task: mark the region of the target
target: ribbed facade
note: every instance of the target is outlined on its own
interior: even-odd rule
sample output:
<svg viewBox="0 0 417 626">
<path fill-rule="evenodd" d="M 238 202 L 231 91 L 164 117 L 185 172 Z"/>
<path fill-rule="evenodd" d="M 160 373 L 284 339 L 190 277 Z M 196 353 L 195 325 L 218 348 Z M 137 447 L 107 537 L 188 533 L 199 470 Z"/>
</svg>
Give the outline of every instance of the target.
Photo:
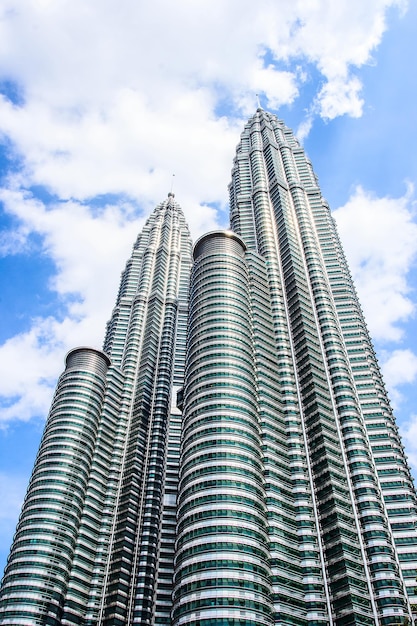
<svg viewBox="0 0 417 626">
<path fill-rule="evenodd" d="M 272 578 L 277 623 L 303 623 L 309 621 L 341 624 L 396 624 L 409 614 L 408 598 L 404 591 L 404 578 L 410 600 L 414 601 L 417 550 L 416 519 L 416 495 L 372 346 L 330 211 L 321 194 L 309 160 L 292 133 L 278 118 L 259 109 L 244 129 L 235 158 L 230 188 L 231 228 L 241 236 L 253 258 L 249 265 L 258 266 L 265 279 L 256 281 L 254 301 L 263 311 L 254 313 L 254 342 L 257 355 L 258 390 L 269 523 Z"/>
<path fill-rule="evenodd" d="M 125 269 L 102 351 L 83 347 L 70 351 L 57 387 L 0 590 L 0 623 L 24 626 L 408 626 L 417 602 L 417 499 L 404 452 L 336 228 L 309 161 L 290 129 L 274 116 L 259 109 L 245 126 L 235 156 L 230 187 L 231 230 L 208 233 L 196 242 L 192 264 L 192 246 L 184 215 L 172 194 L 154 210 L 139 235 Z"/>
<path fill-rule="evenodd" d="M 263 478 L 261 438 L 258 419 L 254 353 L 252 337 L 249 274 L 245 259 L 243 242 L 234 234 L 221 232 L 209 234 L 198 241 L 194 250 L 195 262 L 192 275 L 184 412 L 180 487 L 178 503 L 178 529 L 176 559 L 176 581 L 174 597 L 173 625 L 208 626 L 212 624 L 238 624 L 244 611 L 246 624 L 270 625 L 273 619 L 271 596 L 267 516 Z"/>
<path fill-rule="evenodd" d="M 106 375 L 110 363 L 106 354 L 87 348 L 79 348 L 70 352 L 66 360 L 66 368 L 59 381 L 23 507 L 3 581 L 1 600 L 0 624 L 61 624 L 63 600 L 82 597 L 94 574 L 94 565 L 90 557 L 93 546 L 98 551 L 99 518 L 103 505 L 101 498 L 104 494 L 99 459 L 103 460 L 109 451 L 108 433 L 100 434 L 100 420 L 105 395 Z M 68 584 L 71 571 L 73 572 L 71 591 Z M 95 475 L 99 487 L 94 489 Z"/>
<path fill-rule="evenodd" d="M 103 352 L 87 348 L 78 348 L 69 353 L 64 372 L 59 380 L 3 579 L 0 594 L 0 624 L 45 625 L 121 626 L 127 624 L 170 624 L 181 416 L 176 406 L 176 390 L 183 384 L 189 277 L 191 265 L 191 241 L 181 208 L 170 193 L 167 200 L 154 209 L 138 238 L 122 276 L 117 302 L 108 326 Z"/>
</svg>

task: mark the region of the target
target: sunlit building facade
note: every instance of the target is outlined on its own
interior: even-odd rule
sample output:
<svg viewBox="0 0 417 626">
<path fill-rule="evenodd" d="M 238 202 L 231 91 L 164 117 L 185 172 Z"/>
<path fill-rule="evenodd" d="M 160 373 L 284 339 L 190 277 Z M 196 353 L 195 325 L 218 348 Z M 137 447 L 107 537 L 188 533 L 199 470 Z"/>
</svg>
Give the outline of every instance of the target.
<svg viewBox="0 0 417 626">
<path fill-rule="evenodd" d="M 171 607 L 181 416 L 176 406 L 176 388 L 183 385 L 189 278 L 192 244 L 182 210 L 171 195 L 153 211 L 138 238 L 122 276 L 116 304 L 107 329 L 103 352 L 87 348 L 77 348 L 67 355 L 65 371 L 59 380 L 5 572 L 0 593 L 0 624 L 39 625 L 81 625 L 169 624 Z"/>
<path fill-rule="evenodd" d="M 209 233 L 198 240 L 191 256 L 191 243 L 184 217 L 172 194 L 150 216 L 126 266 L 102 351 L 79 347 L 69 353 L 54 399 L 0 591 L 0 624 L 110 626 L 146 625 L 191 626 L 384 626 L 410 623 L 417 584 L 417 500 L 410 472 L 356 293 L 330 211 L 309 161 L 291 130 L 273 115 L 259 109 L 245 127 L 236 151 L 230 187 L 230 230 Z"/>
</svg>

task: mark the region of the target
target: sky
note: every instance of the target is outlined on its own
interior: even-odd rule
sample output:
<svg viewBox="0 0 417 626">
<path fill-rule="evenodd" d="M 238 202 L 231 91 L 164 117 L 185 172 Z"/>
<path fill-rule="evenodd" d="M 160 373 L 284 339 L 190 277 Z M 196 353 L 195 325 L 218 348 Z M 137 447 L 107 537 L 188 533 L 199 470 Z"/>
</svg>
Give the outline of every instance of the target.
<svg viewBox="0 0 417 626">
<path fill-rule="evenodd" d="M 336 220 L 413 470 L 417 477 L 417 217 L 416 206 L 417 164 L 417 3 L 398 0 L 151 0 L 3 0 L 0 9 L 0 577 L 2 573 L 54 390 L 67 350 L 80 344 L 101 348 L 105 327 L 115 301 L 120 275 L 137 235 L 150 211 L 173 189 L 185 213 L 194 239 L 208 230 L 228 227 L 227 189 L 234 152 L 246 119 L 256 111 L 258 93 L 262 107 L 278 115 L 295 131 L 309 155 Z"/>
</svg>

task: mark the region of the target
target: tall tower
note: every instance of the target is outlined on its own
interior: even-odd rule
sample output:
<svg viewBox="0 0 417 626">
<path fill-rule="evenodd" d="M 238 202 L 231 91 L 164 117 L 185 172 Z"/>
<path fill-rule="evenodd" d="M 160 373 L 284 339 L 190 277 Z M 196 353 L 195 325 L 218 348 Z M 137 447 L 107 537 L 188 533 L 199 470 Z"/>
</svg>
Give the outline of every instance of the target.
<svg viewBox="0 0 417 626">
<path fill-rule="evenodd" d="M 235 156 L 230 187 L 231 233 L 213 232 L 196 242 L 190 292 L 190 321 L 183 402 L 183 440 L 178 510 L 178 530 L 173 617 L 174 625 L 331 624 L 336 626 L 408 623 L 416 582 L 417 548 L 417 521 L 416 494 L 372 346 L 331 214 L 321 193 L 309 160 L 290 130 L 273 115 L 259 109 L 246 125 Z"/>
<path fill-rule="evenodd" d="M 67 355 L 65 370 L 59 380 L 17 529 L 0 591 L 0 624 L 39 625 L 82 625 L 169 624 L 170 620 L 181 416 L 176 406 L 176 390 L 183 382 L 189 275 L 191 263 L 191 239 L 181 208 L 170 193 L 150 216 L 137 240 L 122 277 L 117 302 L 107 329 L 103 352 L 88 348 L 77 348 Z"/>
</svg>

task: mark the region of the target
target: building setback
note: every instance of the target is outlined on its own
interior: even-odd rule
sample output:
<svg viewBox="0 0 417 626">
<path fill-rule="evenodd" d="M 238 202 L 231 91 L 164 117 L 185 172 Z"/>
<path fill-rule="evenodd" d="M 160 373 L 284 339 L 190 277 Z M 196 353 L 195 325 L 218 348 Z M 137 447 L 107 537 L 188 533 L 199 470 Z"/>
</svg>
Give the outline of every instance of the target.
<svg viewBox="0 0 417 626">
<path fill-rule="evenodd" d="M 230 231 L 211 232 L 196 241 L 192 273 L 191 241 L 183 213 L 172 194 L 154 210 L 137 240 L 125 270 L 102 351 L 79 347 L 70 352 L 57 387 L 0 590 L 0 624 L 108 626 L 152 625 L 179 626 L 307 626 L 394 625 L 410 623 L 417 573 L 417 499 L 398 431 L 335 226 L 310 162 L 292 132 L 276 116 L 259 109 L 245 126 L 235 157 L 230 188 Z"/>
</svg>

